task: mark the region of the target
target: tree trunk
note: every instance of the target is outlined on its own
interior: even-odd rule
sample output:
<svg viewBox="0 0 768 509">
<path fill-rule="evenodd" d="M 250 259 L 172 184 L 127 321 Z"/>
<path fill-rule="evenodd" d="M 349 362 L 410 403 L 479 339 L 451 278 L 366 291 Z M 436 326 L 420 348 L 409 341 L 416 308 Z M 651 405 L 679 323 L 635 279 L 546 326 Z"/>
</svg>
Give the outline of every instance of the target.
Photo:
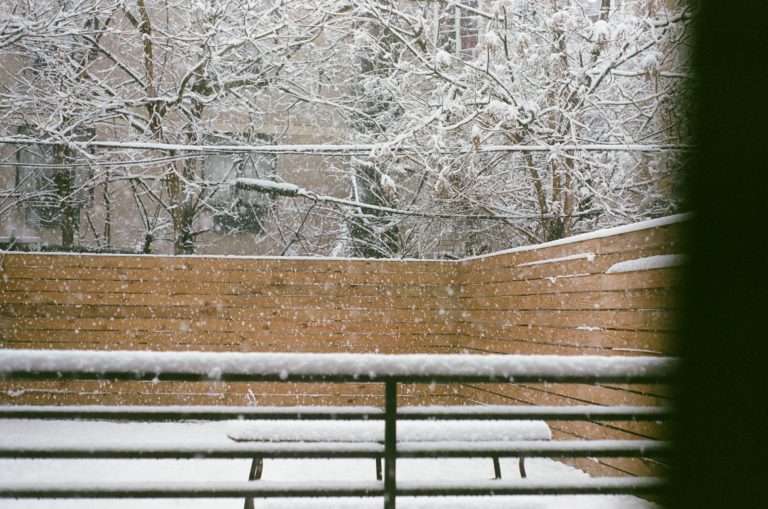
<svg viewBox="0 0 768 509">
<path fill-rule="evenodd" d="M 53 178 L 61 210 L 61 219 L 60 223 L 61 235 L 61 243 L 63 248 L 72 248 L 74 245 L 75 236 L 79 226 L 79 208 L 74 197 L 75 189 L 74 174 L 72 168 L 66 166 L 72 162 L 67 148 L 62 145 L 57 145 L 54 151 L 54 165 L 57 168 Z"/>
<path fill-rule="evenodd" d="M 191 196 L 187 191 L 186 186 L 178 172 L 180 171 L 175 167 L 173 167 L 169 177 L 169 196 L 172 207 L 171 211 L 174 234 L 174 254 L 178 255 L 187 254 L 194 254 L 195 248 L 195 235 L 193 229 L 193 223 L 195 215 L 195 208 Z M 182 165 L 181 173 L 185 179 L 190 179 L 191 175 L 190 165 L 195 163 L 192 161 L 184 161 L 178 164 Z"/>
<path fill-rule="evenodd" d="M 602 0 L 601 5 L 600 16 L 600 20 L 607 21 L 610 13 L 610 8 L 611 0 Z"/>
</svg>

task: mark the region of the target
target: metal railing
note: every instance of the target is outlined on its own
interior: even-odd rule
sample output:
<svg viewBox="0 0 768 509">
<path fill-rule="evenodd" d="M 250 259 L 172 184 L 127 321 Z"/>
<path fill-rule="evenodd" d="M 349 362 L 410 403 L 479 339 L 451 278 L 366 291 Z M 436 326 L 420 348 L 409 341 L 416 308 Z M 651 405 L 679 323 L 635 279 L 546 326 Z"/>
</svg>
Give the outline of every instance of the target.
<svg viewBox="0 0 768 509">
<path fill-rule="evenodd" d="M 119 444 L 109 446 L 0 444 L 0 458 L 307 458 L 320 457 L 367 458 L 384 457 L 384 482 L 330 482 L 323 485 L 273 481 L 190 483 L 105 483 L 7 482 L 0 484 L 0 498 L 132 498 L 193 497 L 216 498 L 383 496 L 385 509 L 394 509 L 398 496 L 605 494 L 653 494 L 664 488 L 664 479 L 645 477 L 598 478 L 564 482 L 541 482 L 529 479 L 450 482 L 396 481 L 397 458 L 431 457 L 481 457 L 488 456 L 570 458 L 601 457 L 663 457 L 670 451 L 667 442 L 652 440 L 560 440 L 549 442 L 493 442 L 485 445 L 455 443 L 397 443 L 397 422 L 405 420 L 466 420 L 631 421 L 661 421 L 673 415 L 669 408 L 624 406 L 526 407 L 515 406 L 397 407 L 397 388 L 402 383 L 574 383 L 583 384 L 628 383 L 656 384 L 669 383 L 674 377 L 675 360 L 667 358 L 649 357 L 422 355 L 203 353 L 192 352 L 100 352 L 0 350 L 0 380 L 222 381 L 261 382 L 322 382 L 379 383 L 384 385 L 384 408 L 360 407 L 198 407 L 0 406 L 0 418 L 51 419 L 91 419 L 153 421 L 255 419 L 376 419 L 384 421 L 384 444 L 350 444 L 338 450 L 273 443 L 238 443 L 200 446 Z"/>
</svg>

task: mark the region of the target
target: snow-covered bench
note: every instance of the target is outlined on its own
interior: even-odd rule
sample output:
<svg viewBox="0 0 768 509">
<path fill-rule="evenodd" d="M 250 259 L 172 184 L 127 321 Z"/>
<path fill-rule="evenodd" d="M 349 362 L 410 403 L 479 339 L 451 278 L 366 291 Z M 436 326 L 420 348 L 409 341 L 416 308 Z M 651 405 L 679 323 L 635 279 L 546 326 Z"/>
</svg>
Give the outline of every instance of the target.
<svg viewBox="0 0 768 509">
<path fill-rule="evenodd" d="M 379 445 L 384 443 L 384 423 L 380 421 L 311 421 L 241 421 L 230 423 L 227 429 L 228 438 L 238 442 L 291 443 L 299 444 L 303 452 L 314 443 L 319 451 L 341 450 L 350 444 L 374 444 Z M 408 449 L 409 444 L 433 443 L 438 450 L 454 444 L 465 445 L 470 442 L 491 450 L 495 444 L 513 442 L 551 439 L 551 431 L 545 421 L 460 421 L 443 420 L 439 421 L 405 421 L 397 423 L 397 449 Z M 248 480 L 260 480 L 263 470 L 263 457 L 254 457 Z M 498 455 L 492 455 L 495 479 L 501 479 L 501 470 Z M 381 454 L 375 457 L 377 481 L 382 479 Z M 519 469 L 521 477 L 526 477 L 524 456 L 519 456 Z"/>
</svg>

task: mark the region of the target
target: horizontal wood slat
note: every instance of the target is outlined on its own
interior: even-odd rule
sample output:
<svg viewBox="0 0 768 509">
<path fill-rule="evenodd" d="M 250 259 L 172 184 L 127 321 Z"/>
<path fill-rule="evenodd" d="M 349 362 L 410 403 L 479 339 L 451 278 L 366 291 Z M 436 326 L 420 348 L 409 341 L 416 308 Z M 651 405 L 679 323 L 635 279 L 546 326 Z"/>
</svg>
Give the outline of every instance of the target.
<svg viewBox="0 0 768 509">
<path fill-rule="evenodd" d="M 209 271 L 213 270 L 241 272 L 257 269 L 262 271 L 295 272 L 334 272 L 346 274 L 353 273 L 365 274 L 378 273 L 402 274 L 439 273 L 448 277 L 457 270 L 455 263 L 426 260 L 387 260 L 277 257 L 273 258 L 243 257 L 173 256 L 141 255 L 93 255 L 43 254 L 6 252 L 3 256 L 3 267 L 38 267 L 49 268 L 53 267 L 83 269 L 87 268 L 148 269 Z"/>
<path fill-rule="evenodd" d="M 472 395 L 472 400 L 483 396 L 489 400 L 489 404 L 501 404 L 515 402 L 515 404 L 532 404 L 562 406 L 569 406 L 591 404 L 602 406 L 614 405 L 660 406 L 668 403 L 668 399 L 660 395 L 647 394 L 637 391 L 612 389 L 604 387 L 600 387 L 570 384 L 462 384 L 463 395 Z"/>
<path fill-rule="evenodd" d="M 42 331 L 52 331 L 74 329 L 80 331 L 98 330 L 119 331 L 132 334 L 142 333 L 149 335 L 158 332 L 179 332 L 192 333 L 210 331 L 236 334 L 242 331 L 251 331 L 284 330 L 311 335 L 315 332 L 345 331 L 365 333 L 382 329 L 382 322 L 343 320 L 312 320 L 308 322 L 271 320 L 255 320 L 191 319 L 120 319 L 112 320 L 108 318 L 44 318 L 30 317 L 16 318 L 12 317 L 0 319 L 0 325 L 7 334 L 15 330 Z M 423 333 L 428 334 L 449 334 L 453 332 L 452 324 L 443 321 L 426 323 L 408 322 L 390 322 L 385 325 L 390 332 Z"/>
<path fill-rule="evenodd" d="M 470 331 L 465 324 L 457 329 L 457 338 L 460 344 L 482 349 L 496 346 L 501 352 L 511 349 L 532 348 L 532 344 L 575 347 L 587 350 L 597 348 L 612 348 L 624 350 L 628 354 L 634 352 L 656 353 L 674 351 L 674 335 L 670 332 L 610 330 L 601 328 L 585 329 L 541 327 L 527 325 L 504 327 L 483 327 L 482 331 Z"/>
<path fill-rule="evenodd" d="M 611 310 L 584 311 L 580 310 L 561 310 L 521 311 L 513 309 L 502 312 L 497 311 L 477 310 L 462 313 L 458 322 L 464 324 L 469 328 L 483 328 L 487 325 L 500 327 L 518 326 L 559 327 L 576 329 L 581 328 L 598 328 L 632 330 L 676 330 L 678 325 L 676 321 L 676 312 L 657 309 L 646 310 L 642 309 L 617 311 Z"/>
<path fill-rule="evenodd" d="M 371 295 L 356 295 L 349 287 L 340 295 L 324 295 L 332 299 L 318 300 L 319 295 L 278 295 L 274 294 L 250 295 L 183 294 L 173 293 L 161 294 L 151 293 L 137 294 L 121 292 L 115 293 L 93 292 L 33 292 L 28 289 L 24 291 L 4 291 L 2 302 L 6 304 L 26 304 L 68 306 L 161 306 L 169 309 L 186 308 L 193 312 L 200 308 L 213 308 L 219 310 L 230 308 L 287 309 L 390 309 L 445 310 L 462 309 L 462 301 L 453 297 L 424 294 L 402 295 L 381 296 Z"/>
<path fill-rule="evenodd" d="M 253 404 L 264 406 L 322 405 L 342 406 L 346 405 L 383 406 L 383 388 L 381 384 L 290 383 L 254 383 L 161 382 L 55 381 L 39 382 L 0 382 L 0 404 L 36 405 L 51 404 L 158 405 L 180 404 L 195 405 L 232 405 L 237 406 Z M 419 386 L 403 385 L 398 395 L 398 404 L 404 406 L 442 404 L 460 404 L 464 401 L 453 386 L 438 384 L 425 391 Z"/>
<path fill-rule="evenodd" d="M 302 284 L 243 282 L 208 282 L 204 284 L 193 282 L 168 283 L 164 282 L 71 280 L 67 281 L 51 280 L 9 279 L 4 283 L 5 291 L 14 292 L 111 293 L 139 296 L 147 294 L 167 296 L 171 298 L 178 295 L 213 296 L 313 296 L 319 298 L 354 295 L 381 297 L 450 297 L 459 290 L 447 285 L 387 284 L 370 280 L 366 283 L 357 284 L 340 282 L 334 283 Z"/>
<path fill-rule="evenodd" d="M 13 268 L 16 279 L 37 281 L 44 280 L 60 281 L 65 284 L 70 281 L 82 281 L 128 283 L 152 283 L 165 284 L 190 283 L 204 286 L 210 283 L 242 284 L 251 286 L 262 285 L 296 285 L 339 284 L 343 285 L 366 284 L 396 285 L 403 284 L 423 286 L 434 285 L 448 285 L 456 282 L 455 278 L 433 270 L 415 273 L 347 272 L 340 271 L 326 272 L 318 271 L 308 268 L 306 272 L 271 270 L 246 270 L 242 271 L 202 270 L 114 269 L 109 267 L 79 269 L 56 267 Z"/>
<path fill-rule="evenodd" d="M 603 291 L 597 290 L 592 291 L 513 296 L 495 295 L 469 297 L 461 298 L 462 310 L 503 310 L 511 308 L 518 310 L 546 310 L 550 309 L 559 310 L 563 309 L 574 310 L 671 309 L 676 309 L 679 304 L 679 293 L 676 288 L 654 288 L 646 289 Z"/>
<path fill-rule="evenodd" d="M 99 320 L 108 315 L 110 321 L 125 320 L 152 320 L 156 322 L 164 320 L 176 320 L 215 323 L 211 320 L 250 322 L 268 320 L 274 322 L 307 322 L 319 319 L 325 322 L 339 322 L 418 323 L 444 323 L 450 316 L 447 310 L 417 309 L 359 308 L 285 308 L 235 307 L 226 309 L 207 306 L 201 307 L 175 307 L 134 305 L 124 306 L 70 305 L 0 304 L 0 315 L 11 318 L 80 319 L 90 319 Z"/>
<path fill-rule="evenodd" d="M 198 345 L 216 350 L 257 351 L 262 347 L 274 346 L 295 351 L 306 349 L 310 351 L 317 351 L 325 345 L 370 346 L 370 350 L 383 352 L 389 347 L 400 346 L 405 349 L 422 345 L 438 347 L 451 347 L 455 339 L 454 335 L 425 335 L 421 333 L 399 333 L 389 330 L 371 333 L 367 332 L 347 332 L 332 330 L 321 331 L 315 330 L 310 333 L 300 328 L 290 330 L 265 330 L 229 332 L 209 331 L 197 333 L 183 332 L 156 332 L 149 334 L 139 331 L 86 331 L 64 330 L 51 334 L 36 330 L 23 330 L 13 331 L 13 336 L 6 340 L 9 346 L 21 342 L 47 344 L 69 344 L 84 343 L 101 344 L 106 349 L 123 345 L 151 345 L 158 350 L 174 350 L 163 345 Z M 216 348 L 219 344 L 228 348 Z"/>
<path fill-rule="evenodd" d="M 576 273 L 543 279 L 520 281 L 514 280 L 464 284 L 461 288 L 461 296 L 466 297 L 485 297 L 558 294 L 582 292 L 638 290 L 643 289 L 664 289 L 678 286 L 680 273 L 679 269 L 673 268 L 661 268 L 651 270 L 606 274 L 596 274 Z"/>
</svg>

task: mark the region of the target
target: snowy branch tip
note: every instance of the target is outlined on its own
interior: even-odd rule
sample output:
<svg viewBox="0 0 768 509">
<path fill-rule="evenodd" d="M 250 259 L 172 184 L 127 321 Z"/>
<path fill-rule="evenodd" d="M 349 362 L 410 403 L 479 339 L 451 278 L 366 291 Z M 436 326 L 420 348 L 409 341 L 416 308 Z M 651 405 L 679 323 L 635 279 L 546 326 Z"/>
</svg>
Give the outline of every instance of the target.
<svg viewBox="0 0 768 509">
<path fill-rule="evenodd" d="M 278 196 L 287 196 L 292 197 L 298 195 L 302 191 L 300 187 L 296 185 L 288 183 L 282 183 L 263 179 L 249 178 L 236 178 L 235 183 L 236 189 L 260 192 Z"/>
</svg>

